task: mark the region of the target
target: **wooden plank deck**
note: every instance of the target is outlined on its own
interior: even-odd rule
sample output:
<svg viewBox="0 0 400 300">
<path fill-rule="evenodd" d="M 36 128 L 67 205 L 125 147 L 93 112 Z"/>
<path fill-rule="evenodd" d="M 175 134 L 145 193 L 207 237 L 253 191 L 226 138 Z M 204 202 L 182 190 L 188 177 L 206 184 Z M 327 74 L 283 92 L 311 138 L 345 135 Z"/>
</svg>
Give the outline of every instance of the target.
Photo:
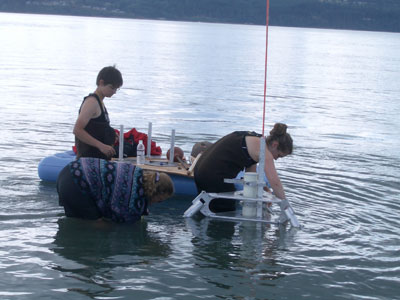
<svg viewBox="0 0 400 300">
<path fill-rule="evenodd" d="M 150 158 L 150 159 L 146 157 L 146 164 L 142 165 L 139 165 L 139 167 L 145 170 L 148 170 L 160 172 L 164 172 L 168 174 L 171 174 L 178 175 L 190 178 L 193 178 L 193 172 L 189 172 L 185 167 L 183 163 L 179 162 L 175 162 L 171 166 L 166 158 Z M 136 165 L 136 157 L 129 157 L 123 159 L 123 162 L 130 162 Z M 114 161 L 118 161 L 118 159 L 113 159 Z"/>
</svg>

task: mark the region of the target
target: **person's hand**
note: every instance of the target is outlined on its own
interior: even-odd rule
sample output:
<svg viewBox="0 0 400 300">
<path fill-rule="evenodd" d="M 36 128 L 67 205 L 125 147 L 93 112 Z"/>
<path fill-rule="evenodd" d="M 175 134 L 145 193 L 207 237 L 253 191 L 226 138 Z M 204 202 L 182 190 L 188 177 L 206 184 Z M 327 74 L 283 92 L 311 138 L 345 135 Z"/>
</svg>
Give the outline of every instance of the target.
<svg viewBox="0 0 400 300">
<path fill-rule="evenodd" d="M 264 187 L 264 191 L 271 193 L 272 193 L 270 189 L 266 186 Z"/>
<path fill-rule="evenodd" d="M 103 144 L 99 149 L 103 154 L 109 158 L 113 157 L 116 153 L 114 148 L 112 146 Z"/>
</svg>

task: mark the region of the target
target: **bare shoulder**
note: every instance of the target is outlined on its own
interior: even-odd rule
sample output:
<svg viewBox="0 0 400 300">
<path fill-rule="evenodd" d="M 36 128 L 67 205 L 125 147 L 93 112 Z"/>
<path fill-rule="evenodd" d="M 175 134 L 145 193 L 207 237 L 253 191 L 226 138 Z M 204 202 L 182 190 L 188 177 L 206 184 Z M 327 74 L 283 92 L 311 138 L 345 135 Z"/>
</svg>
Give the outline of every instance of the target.
<svg viewBox="0 0 400 300">
<path fill-rule="evenodd" d="M 246 144 L 248 152 L 250 156 L 253 160 L 258 161 L 259 159 L 259 158 L 260 138 L 255 136 L 246 136 Z"/>
<path fill-rule="evenodd" d="M 85 100 L 83 104 L 83 106 L 99 106 L 97 99 L 93 96 L 88 96 Z"/>
<path fill-rule="evenodd" d="M 259 144 L 260 138 L 261 137 L 249 135 L 247 136 L 246 137 L 246 143 L 253 144 L 251 145 L 255 144 Z"/>
<path fill-rule="evenodd" d="M 101 110 L 97 100 L 95 97 L 91 96 L 90 96 L 88 97 L 87 97 L 83 104 L 81 108 L 81 113 L 79 114 L 83 114 L 88 116 L 95 117 L 99 116 L 101 114 Z"/>
</svg>

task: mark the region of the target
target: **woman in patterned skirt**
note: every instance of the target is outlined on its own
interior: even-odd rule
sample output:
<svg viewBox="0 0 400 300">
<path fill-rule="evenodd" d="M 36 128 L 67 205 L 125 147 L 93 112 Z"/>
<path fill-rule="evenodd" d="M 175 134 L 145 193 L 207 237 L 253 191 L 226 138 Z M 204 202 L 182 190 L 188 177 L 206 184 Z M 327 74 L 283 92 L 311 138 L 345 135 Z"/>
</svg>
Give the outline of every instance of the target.
<svg viewBox="0 0 400 300">
<path fill-rule="evenodd" d="M 140 220 L 142 215 L 148 215 L 148 205 L 155 203 L 160 202 L 172 196 L 174 191 L 173 182 L 167 174 L 143 170 L 130 163 L 113 162 L 97 158 L 81 158 L 77 160 L 69 163 L 60 173 L 57 181 L 57 189 L 59 197 L 59 204 L 64 207 L 65 213 L 67 217 L 74 217 L 93 220 L 102 219 L 107 219 L 119 223 L 132 223 Z"/>
</svg>

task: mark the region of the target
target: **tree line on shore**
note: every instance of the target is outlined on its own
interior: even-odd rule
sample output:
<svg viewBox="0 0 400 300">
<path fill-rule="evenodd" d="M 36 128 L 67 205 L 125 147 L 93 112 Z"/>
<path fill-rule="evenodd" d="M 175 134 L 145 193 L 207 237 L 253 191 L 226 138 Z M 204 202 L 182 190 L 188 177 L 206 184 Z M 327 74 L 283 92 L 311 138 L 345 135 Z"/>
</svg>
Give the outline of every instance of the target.
<svg viewBox="0 0 400 300">
<path fill-rule="evenodd" d="M 265 25 L 266 7 L 266 0 L 110 0 L 106 1 L 90 0 L 1 0 L 0 5 L 0 11 L 7 12 L 54 14 L 129 18 L 148 19 L 161 19 L 181 21 L 192 21 L 230 23 Z M 400 1 L 396 0 L 270 0 L 270 25 L 281 26 L 306 27 L 379 31 L 400 32 Z"/>
</svg>

